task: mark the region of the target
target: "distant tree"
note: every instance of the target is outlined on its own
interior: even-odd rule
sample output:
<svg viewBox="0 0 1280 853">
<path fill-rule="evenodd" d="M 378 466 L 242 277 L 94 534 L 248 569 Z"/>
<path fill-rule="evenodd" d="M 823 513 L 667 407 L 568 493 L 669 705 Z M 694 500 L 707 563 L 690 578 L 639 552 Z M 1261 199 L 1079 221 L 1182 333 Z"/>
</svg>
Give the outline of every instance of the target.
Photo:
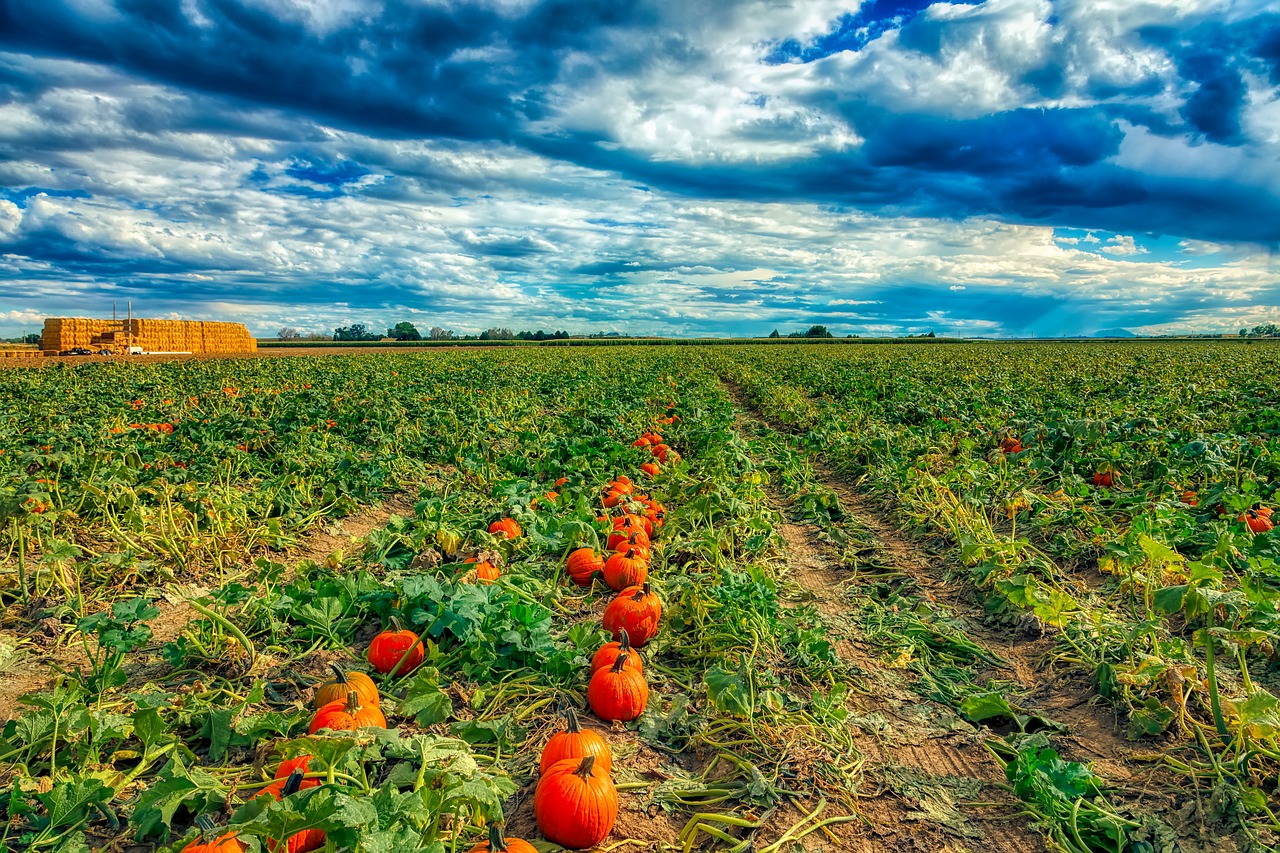
<svg viewBox="0 0 1280 853">
<path fill-rule="evenodd" d="M 1266 324 L 1260 324 L 1254 327 L 1249 334 L 1250 337 L 1280 337 L 1280 327 L 1275 323 L 1270 323 Z"/>
<path fill-rule="evenodd" d="M 802 335 L 807 338 L 831 338 L 835 336 L 823 325 L 813 325 Z"/>
<path fill-rule="evenodd" d="M 936 336 L 934 331 L 930 330 L 926 335 L 923 335 L 923 337 L 931 338 L 935 338 Z"/>
<path fill-rule="evenodd" d="M 494 340 L 510 340 L 515 339 L 515 334 L 511 329 L 507 328 L 495 327 L 486 330 L 480 334 L 479 339 L 487 341 Z"/>
<path fill-rule="evenodd" d="M 310 332 L 303 335 L 303 339 L 309 341 L 328 341 L 333 340 L 333 336 L 319 332 Z"/>
<path fill-rule="evenodd" d="M 282 327 L 277 334 L 277 339 L 281 341 L 293 341 L 301 338 L 301 333 L 297 330 L 291 327 Z"/>
<path fill-rule="evenodd" d="M 38 346 L 42 344 L 42 337 L 40 333 L 29 333 L 23 336 L 22 342 L 25 344 L 33 344 Z"/>
<path fill-rule="evenodd" d="M 435 341 L 450 341 L 455 339 L 455 331 L 437 326 L 433 326 L 429 331 L 429 339 Z"/>
<path fill-rule="evenodd" d="M 781 337 L 780 332 L 776 328 L 767 336 L 771 339 L 776 339 Z"/>
<path fill-rule="evenodd" d="M 398 341 L 418 341 L 422 340 L 422 336 L 413 324 L 407 321 L 402 321 L 387 331 L 387 336 Z"/>
<path fill-rule="evenodd" d="M 333 341 L 371 341 L 378 340 L 379 336 L 375 333 L 370 332 L 365 324 L 361 323 L 357 323 L 347 327 L 339 327 L 334 330 Z"/>
<path fill-rule="evenodd" d="M 1246 328 L 1241 328 L 1239 332 L 1239 337 L 1249 337 L 1249 330 Z"/>
</svg>

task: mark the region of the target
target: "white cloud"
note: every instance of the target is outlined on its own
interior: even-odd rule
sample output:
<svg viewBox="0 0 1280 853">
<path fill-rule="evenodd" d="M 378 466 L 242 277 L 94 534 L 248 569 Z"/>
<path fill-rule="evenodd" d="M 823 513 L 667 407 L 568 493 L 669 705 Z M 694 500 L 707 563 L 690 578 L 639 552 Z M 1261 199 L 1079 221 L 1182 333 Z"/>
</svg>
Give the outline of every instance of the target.
<svg viewBox="0 0 1280 853">
<path fill-rule="evenodd" d="M 1129 235 L 1115 235 L 1097 250 L 1099 251 L 1118 256 L 1127 256 L 1148 253 L 1147 249 L 1137 245 L 1134 237 Z"/>
</svg>

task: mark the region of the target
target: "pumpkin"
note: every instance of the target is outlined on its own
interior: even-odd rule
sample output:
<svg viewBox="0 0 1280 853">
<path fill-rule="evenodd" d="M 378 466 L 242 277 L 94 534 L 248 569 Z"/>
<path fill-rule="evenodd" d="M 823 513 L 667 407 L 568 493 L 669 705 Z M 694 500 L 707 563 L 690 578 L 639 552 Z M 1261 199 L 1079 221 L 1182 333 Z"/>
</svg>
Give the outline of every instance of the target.
<svg viewBox="0 0 1280 853">
<path fill-rule="evenodd" d="M 518 537 L 522 534 L 522 530 L 520 526 L 514 519 L 508 518 L 503 518 L 490 524 L 488 528 L 488 532 L 500 538 L 513 539 Z"/>
<path fill-rule="evenodd" d="M 1259 509 L 1249 509 L 1240 515 L 1239 520 L 1245 522 L 1251 533 L 1259 534 L 1271 531 L 1275 527 L 1269 511 L 1265 513 Z"/>
<path fill-rule="evenodd" d="M 631 446 L 635 448 L 643 448 L 648 447 L 651 443 L 649 439 L 643 436 L 642 436 L 634 441 Z"/>
<path fill-rule="evenodd" d="M 313 734 L 322 729 L 329 729 L 335 731 L 354 731 L 365 727 L 386 728 L 386 720 L 378 706 L 362 705 L 357 694 L 353 691 L 348 694 L 347 699 L 329 703 L 318 710 L 313 717 L 309 727 L 309 734 Z"/>
<path fill-rule="evenodd" d="M 270 853 L 309 853 L 326 845 L 325 831 L 313 828 L 301 831 L 290 836 L 283 845 L 275 839 L 268 839 L 267 846 Z M 286 797 L 298 791 L 303 785 L 303 771 L 295 768 L 284 782 L 280 797 Z"/>
<path fill-rule="evenodd" d="M 619 477 L 605 486 L 602 490 L 602 494 L 606 494 L 612 492 L 622 495 L 630 495 L 633 491 L 633 485 L 629 480 L 624 477 Z"/>
<path fill-rule="evenodd" d="M 1104 469 L 1096 472 L 1093 476 L 1093 484 L 1098 487 L 1109 488 L 1113 487 L 1114 477 L 1114 472 L 1110 470 Z"/>
<path fill-rule="evenodd" d="M 566 561 L 566 567 L 572 581 L 579 586 L 589 586 L 596 575 L 602 571 L 605 563 L 604 557 L 590 547 L 585 547 L 574 550 L 568 557 Z"/>
<path fill-rule="evenodd" d="M 553 483 L 553 487 L 558 488 L 568 483 L 569 481 L 567 477 L 560 477 Z"/>
<path fill-rule="evenodd" d="M 495 563 L 488 559 L 484 559 L 477 562 L 477 558 L 469 558 L 463 563 L 475 565 L 475 578 L 482 584 L 490 584 L 501 576 L 501 571 Z M 468 578 L 464 578 L 464 583 L 467 579 Z"/>
<path fill-rule="evenodd" d="M 277 801 L 287 794 L 285 789 L 294 773 L 299 773 L 298 791 L 320 785 L 320 779 L 306 779 L 301 776 L 307 772 L 311 755 L 304 755 L 296 758 L 283 761 L 276 770 L 274 777 L 274 781 L 260 790 L 258 795 L 267 794 Z"/>
<path fill-rule="evenodd" d="M 468 853 L 503 853 L 508 850 L 512 853 L 538 853 L 531 843 L 521 839 L 508 839 L 504 837 L 501 824 L 493 823 L 489 826 L 489 840 L 475 846 Z"/>
<path fill-rule="evenodd" d="M 357 671 L 345 672 L 335 663 L 330 663 L 330 667 L 334 674 L 334 679 L 321 685 L 317 688 L 312 704 L 315 709 L 331 702 L 345 699 L 349 692 L 356 691 L 362 703 L 376 706 L 380 705 L 380 696 L 377 686 L 367 674 Z"/>
<path fill-rule="evenodd" d="M 607 542 L 608 551 L 625 552 L 632 548 L 647 552 L 650 545 L 649 538 L 642 529 L 632 530 L 628 527 L 616 531 L 609 535 Z"/>
<path fill-rule="evenodd" d="M 183 853 L 244 853 L 248 846 L 239 839 L 235 832 L 227 832 L 210 841 L 198 840 L 184 849 Z M 208 815 L 201 815 L 195 819 L 202 835 L 206 836 L 214 831 L 214 825 Z"/>
<path fill-rule="evenodd" d="M 1182 492 L 1181 498 L 1182 502 L 1193 507 L 1198 505 L 1198 497 L 1196 491 L 1189 489 L 1187 489 Z"/>
<path fill-rule="evenodd" d="M 610 490 L 605 493 L 602 503 L 607 508 L 613 508 L 618 506 L 626 496 L 625 493 L 618 492 L 613 490 Z"/>
<path fill-rule="evenodd" d="M 643 584 L 647 577 L 648 570 L 647 559 L 637 553 L 633 547 L 625 553 L 615 553 L 605 561 L 602 571 L 605 582 L 612 590 L 619 591 L 627 587 Z"/>
<path fill-rule="evenodd" d="M 620 640 L 607 643 L 599 648 L 593 656 L 591 663 L 591 671 L 593 675 L 598 669 L 611 667 L 615 660 L 622 654 L 627 654 L 626 664 L 643 673 L 643 665 L 640 655 L 631 647 L 629 635 L 626 629 L 620 629 Z"/>
<path fill-rule="evenodd" d="M 620 642 L 623 629 L 627 632 L 631 644 L 637 647 L 642 647 L 657 634 L 661 609 L 661 604 L 656 595 L 651 592 L 646 584 L 642 586 L 634 585 L 626 589 L 607 606 L 603 615 L 603 627 Z"/>
<path fill-rule="evenodd" d="M 620 592 L 619 597 L 626 596 L 634 596 L 637 592 L 642 595 L 640 602 L 650 608 L 653 614 L 655 620 L 660 619 L 662 614 L 663 609 L 662 602 L 658 595 L 652 590 L 649 582 L 626 588 Z"/>
<path fill-rule="evenodd" d="M 539 772 L 545 774 L 550 767 L 559 761 L 568 759 L 579 760 L 589 755 L 596 757 L 596 762 L 607 773 L 611 768 L 611 749 L 606 739 L 598 731 L 582 728 L 575 713 L 572 708 L 567 708 L 564 712 L 566 727 L 552 736 L 544 747 L 540 757 Z"/>
<path fill-rule="evenodd" d="M 669 455 L 673 453 L 672 448 L 665 444 L 658 444 L 650 448 L 652 454 L 659 462 L 664 464 L 668 461 Z"/>
<path fill-rule="evenodd" d="M 661 466 L 656 462 L 648 462 L 641 464 L 640 469 L 642 472 L 651 477 L 657 477 L 661 472 Z"/>
<path fill-rule="evenodd" d="M 1000 449 L 1007 454 L 1020 453 L 1023 449 L 1020 439 L 1012 436 L 1008 436 L 1000 441 Z"/>
<path fill-rule="evenodd" d="M 618 807 L 617 792 L 607 772 L 598 767 L 595 756 L 587 756 L 579 760 L 569 759 L 554 764 L 544 773 L 535 790 L 534 801 L 535 818 L 540 831 L 546 839 L 567 848 L 582 849 L 596 846 L 608 836 L 617 817 Z"/>
<path fill-rule="evenodd" d="M 628 653 L 619 654 L 611 667 L 599 669 L 592 675 L 588 685 L 588 702 L 593 712 L 602 719 L 608 721 L 629 721 L 635 719 L 643 712 L 648 700 L 647 683 L 642 673 L 627 665 Z"/>
<path fill-rule="evenodd" d="M 381 631 L 371 642 L 366 653 L 366 659 L 379 672 L 383 674 L 404 675 L 414 671 L 425 659 L 425 651 L 418 635 L 408 629 L 401 630 L 393 623 L 392 629 Z"/>
</svg>

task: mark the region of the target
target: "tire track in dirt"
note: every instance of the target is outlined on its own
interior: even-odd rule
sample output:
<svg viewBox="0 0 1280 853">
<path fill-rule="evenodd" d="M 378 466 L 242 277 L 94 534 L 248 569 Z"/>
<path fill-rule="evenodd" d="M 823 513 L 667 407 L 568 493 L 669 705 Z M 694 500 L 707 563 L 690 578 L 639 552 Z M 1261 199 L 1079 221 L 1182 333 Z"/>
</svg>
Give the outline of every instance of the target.
<svg viewBox="0 0 1280 853">
<path fill-rule="evenodd" d="M 850 849 L 857 851 L 973 851 L 978 843 L 988 853 L 1025 853 L 1049 849 L 1019 815 L 1019 802 L 1000 786 L 1005 780 L 1003 770 L 982 745 L 983 735 L 957 720 L 951 711 L 923 700 L 900 675 L 887 670 L 849 618 L 849 606 L 843 588 L 850 576 L 842 571 L 839 550 L 813 525 L 793 522 L 784 514 L 787 502 L 774 486 L 764 487 L 781 519 L 779 530 L 785 543 L 786 573 L 797 586 L 797 603 L 811 602 L 822 615 L 841 658 L 874 677 L 875 683 L 867 695 L 851 698 L 858 720 L 885 720 L 884 727 L 871 734 L 859 727 L 856 742 L 867 760 L 864 787 L 856 793 L 860 809 L 871 825 L 848 824 L 839 833 Z M 956 721 L 958 729 L 934 728 L 926 721 L 931 717 Z M 751 435 L 750 420 L 739 414 L 736 425 L 740 434 Z M 982 808 L 962 806 L 963 801 L 979 801 L 996 805 Z"/>
<path fill-rule="evenodd" d="M 1053 738 L 1065 759 L 1088 762 L 1109 783 L 1122 786 L 1116 791 L 1130 807 L 1169 818 L 1186 808 L 1182 794 L 1187 782 L 1149 759 L 1151 750 L 1125 738 L 1117 713 L 1106 707 L 1085 675 L 1048 669 L 1045 664 L 1055 644 L 1036 620 L 1028 620 L 1016 628 L 994 627 L 986 623 L 984 610 L 973 589 L 952 579 L 944 555 L 938 552 L 936 543 L 919 541 L 893 521 L 892 510 L 857 492 L 848 481 L 818 458 L 807 456 L 817 481 L 835 493 L 847 515 L 871 533 L 879 563 L 910 578 L 928 597 L 947 608 L 954 617 L 964 622 L 966 635 L 1008 665 L 990 675 L 1014 681 L 1020 691 L 1017 700 L 1025 708 L 1064 725 L 1068 731 Z M 739 420 L 746 424 L 756 421 L 786 435 L 786 428 L 771 423 L 749 402 L 742 388 L 721 376 L 721 385 L 743 414 Z M 1212 848 L 1212 842 L 1202 828 L 1178 819 L 1183 836 L 1180 840 L 1184 852 Z"/>
</svg>

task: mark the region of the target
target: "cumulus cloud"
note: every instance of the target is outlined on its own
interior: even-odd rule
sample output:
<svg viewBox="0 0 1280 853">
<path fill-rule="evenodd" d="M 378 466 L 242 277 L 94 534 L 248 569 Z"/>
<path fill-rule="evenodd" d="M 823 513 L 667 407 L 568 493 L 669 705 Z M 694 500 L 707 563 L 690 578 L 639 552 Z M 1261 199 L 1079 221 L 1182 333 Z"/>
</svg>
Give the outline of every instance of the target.
<svg viewBox="0 0 1280 853">
<path fill-rule="evenodd" d="M 133 296 L 158 311 L 246 317 L 258 332 L 421 317 L 469 331 L 514 322 L 583 329 L 626 326 L 637 332 L 712 334 L 822 321 L 844 332 L 911 331 L 930 321 L 978 334 L 1059 334 L 1140 320 L 1152 328 L 1213 319 L 1221 306 L 1275 310 L 1273 244 L 1280 242 L 1279 55 L 1268 38 L 1280 25 L 1262 4 L 1161 0 L 1116 4 L 1014 0 L 945 3 L 741 2 L 490 0 L 447 4 L 350 0 L 303 4 L 267 0 L 188 0 L 174 4 L 14 0 L 0 7 L 0 217 L 0 300 L 56 312 Z M 1152 250 L 1168 235 L 1177 259 Z"/>
</svg>

